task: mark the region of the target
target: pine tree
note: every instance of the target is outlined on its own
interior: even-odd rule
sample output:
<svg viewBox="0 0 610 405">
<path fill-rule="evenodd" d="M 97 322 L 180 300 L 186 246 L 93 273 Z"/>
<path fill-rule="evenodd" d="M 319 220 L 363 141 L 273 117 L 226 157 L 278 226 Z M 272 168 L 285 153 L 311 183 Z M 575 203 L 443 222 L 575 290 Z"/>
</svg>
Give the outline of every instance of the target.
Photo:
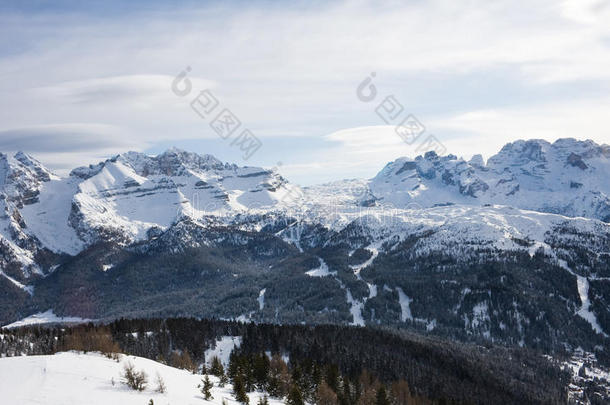
<svg viewBox="0 0 610 405">
<path fill-rule="evenodd" d="M 209 375 L 205 375 L 204 379 L 202 379 L 202 384 L 199 384 L 198 387 L 203 395 L 204 395 L 204 399 L 210 401 L 208 400 L 213 399 L 213 397 L 210 391 L 212 387 L 213 389 L 213 384 L 210 380 L 208 376 Z"/>
<path fill-rule="evenodd" d="M 240 360 L 236 352 L 237 351 L 232 351 L 229 356 L 229 362 L 228 366 L 227 373 L 228 378 L 232 381 L 239 374 L 240 366 Z"/>
<path fill-rule="evenodd" d="M 237 374 L 233 381 L 233 391 L 236 401 L 242 404 L 249 404 L 249 398 L 247 394 L 244 380 L 242 375 Z"/>
<path fill-rule="evenodd" d="M 290 374 L 286 364 L 278 354 L 274 354 L 270 362 L 270 370 L 268 380 L 268 387 L 267 389 L 271 396 L 279 397 L 280 398 L 285 396 L 289 392 L 290 384 Z"/>
<path fill-rule="evenodd" d="M 334 405 L 338 404 L 337 394 L 330 388 L 326 382 L 322 382 L 318 387 L 316 394 L 315 403 L 318 405 Z"/>
<path fill-rule="evenodd" d="M 303 395 L 302 394 L 299 388 L 296 384 L 293 384 L 289 392 L 288 397 L 287 395 L 286 405 L 304 405 Z"/>
<path fill-rule="evenodd" d="M 265 396 L 259 398 L 259 401 L 257 405 L 269 405 L 269 403 L 267 395 L 263 395 Z"/>
<path fill-rule="evenodd" d="M 220 360 L 217 356 L 214 356 L 212 360 L 209 372 L 213 375 L 219 377 L 223 374 L 224 374 L 224 368 Z"/>
<path fill-rule="evenodd" d="M 356 402 L 353 398 L 350 381 L 346 377 L 345 379 L 344 377 L 342 387 L 344 388 L 342 389 L 341 402 L 343 404 L 352 404 Z"/>
<path fill-rule="evenodd" d="M 338 365 L 333 364 L 333 365 L 328 366 L 326 371 L 325 380 L 326 382 L 333 391 L 338 392 L 339 390 L 339 370 L 337 366 Z"/>
<path fill-rule="evenodd" d="M 321 384 L 323 379 L 322 370 L 318 363 L 314 363 L 313 366 L 311 380 L 312 378 L 312 383 L 316 388 Z"/>
<path fill-rule="evenodd" d="M 376 405 L 390 405 L 390 402 L 388 398 L 386 389 L 384 385 L 381 385 L 377 391 L 376 400 Z"/>
<path fill-rule="evenodd" d="M 414 400 L 407 382 L 403 379 L 393 383 L 391 388 L 393 401 L 394 405 L 407 405 L 411 404 Z"/>
<path fill-rule="evenodd" d="M 267 390 L 268 381 L 268 377 L 270 369 L 270 362 L 267 356 L 263 352 L 261 354 L 255 357 L 253 367 L 254 365 L 254 377 L 255 383 L 257 388 L 261 390 Z"/>
<path fill-rule="evenodd" d="M 242 361 L 242 373 L 244 377 L 244 381 L 246 385 L 246 391 L 248 392 L 255 391 L 256 387 L 255 360 L 252 356 L 243 356 Z"/>
<path fill-rule="evenodd" d="M 228 382 L 228 377 L 223 373 L 219 378 L 219 387 L 224 387 L 229 381 Z"/>
</svg>

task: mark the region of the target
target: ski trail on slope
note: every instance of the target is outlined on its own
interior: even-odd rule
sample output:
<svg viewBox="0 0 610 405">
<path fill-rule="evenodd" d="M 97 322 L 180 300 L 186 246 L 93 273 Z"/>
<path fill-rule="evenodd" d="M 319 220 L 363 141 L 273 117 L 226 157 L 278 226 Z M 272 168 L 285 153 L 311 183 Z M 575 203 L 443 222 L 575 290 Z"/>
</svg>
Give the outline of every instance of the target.
<svg viewBox="0 0 610 405">
<path fill-rule="evenodd" d="M 266 288 L 263 288 L 259 293 L 257 300 L 259 304 L 259 309 L 261 312 L 264 308 L 265 303 L 264 298 L 265 298 Z"/>
<path fill-rule="evenodd" d="M 595 332 L 604 336 L 604 337 L 608 337 L 599 324 L 595 314 L 590 310 L 591 304 L 588 294 L 589 290 L 589 283 L 588 279 L 573 272 L 564 260 L 560 260 L 559 263 L 564 269 L 577 278 L 577 287 L 582 306 L 575 313 L 587 321 L 592 327 Z"/>
<path fill-rule="evenodd" d="M 363 308 L 367 298 L 361 301 L 354 299 L 349 288 L 347 288 L 343 282 L 338 278 L 336 276 L 336 272 L 332 273 L 334 280 L 339 284 L 340 288 L 346 291 L 346 300 L 350 307 L 350 312 L 352 315 L 353 319 L 350 325 L 359 326 L 365 326 L 365 322 L 362 313 Z M 371 294 L 368 295 L 371 297 Z M 376 286 L 375 291 L 376 293 Z"/>
<path fill-rule="evenodd" d="M 358 280 L 362 281 L 362 277 L 360 275 L 361 270 L 369 266 L 377 257 L 379 253 L 379 248 L 382 243 L 372 244 L 364 249 L 372 253 L 371 257 L 361 264 L 357 265 L 351 265 L 350 268 L 352 269 Z"/>
<path fill-rule="evenodd" d="M 352 325 L 361 326 L 366 326 L 362 315 L 362 310 L 364 306 L 365 300 L 363 301 L 355 300 L 352 295 L 350 290 L 346 288 L 346 292 L 347 302 L 351 305 L 350 312 L 353 317 Z"/>
<path fill-rule="evenodd" d="M 8 275 L 1 270 L 0 271 L 0 276 L 4 277 L 16 286 L 21 289 L 25 291 L 31 296 L 33 296 L 34 292 L 34 287 L 32 286 L 28 286 L 21 283 Z"/>
<path fill-rule="evenodd" d="M 414 320 L 410 308 L 410 304 L 413 300 L 407 296 L 404 292 L 401 287 L 396 287 L 396 291 L 398 292 L 399 298 L 399 302 L 401 309 L 401 322 L 405 322 L 408 320 Z"/>
<path fill-rule="evenodd" d="M 336 275 L 337 273 L 336 271 L 332 272 L 329 271 L 329 267 L 321 257 L 318 257 L 319 263 L 319 267 L 316 268 L 308 271 L 305 274 L 311 277 L 325 277 L 331 275 Z"/>
</svg>

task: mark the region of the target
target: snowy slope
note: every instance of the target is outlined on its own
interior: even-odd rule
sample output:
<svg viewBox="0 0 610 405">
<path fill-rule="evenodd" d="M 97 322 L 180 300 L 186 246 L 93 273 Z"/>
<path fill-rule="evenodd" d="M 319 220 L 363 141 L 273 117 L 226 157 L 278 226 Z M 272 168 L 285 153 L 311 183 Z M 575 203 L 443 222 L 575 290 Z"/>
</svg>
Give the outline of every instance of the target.
<svg viewBox="0 0 610 405">
<path fill-rule="evenodd" d="M 76 254 L 84 248 L 85 244 L 78 236 L 74 228 L 70 226 L 68 219 L 72 205 L 72 200 L 78 186 L 77 182 L 72 178 L 66 180 L 55 178 L 41 185 L 38 203 L 27 205 L 22 208 L 20 212 L 28 228 L 29 233 L 35 235 L 42 245 L 55 252 L 59 253 Z"/>
<path fill-rule="evenodd" d="M 148 404 L 151 398 L 158 405 L 173 404 L 187 405 L 192 404 L 221 404 L 224 398 L 228 404 L 236 404 L 231 393 L 232 388 L 229 383 L 223 388 L 217 387 L 218 379 L 213 376 L 208 377 L 215 385 L 211 392 L 214 400 L 205 401 L 196 386 L 201 383 L 202 376 L 174 368 L 143 358 L 121 355 L 120 363 L 95 353 L 83 354 L 68 352 L 54 355 L 0 358 L 0 391 L 3 401 L 12 405 L 44 404 L 49 405 L 75 405 L 79 404 L 102 405 L 115 404 L 119 405 Z M 148 387 L 142 392 L 133 391 L 121 383 L 120 378 L 124 365 L 130 362 L 139 370 L 147 372 L 149 382 Z M 157 374 L 161 376 L 168 388 L 165 394 L 155 392 Z M 250 393 L 250 404 L 257 404 L 260 393 Z M 270 404 L 282 404 L 282 401 L 270 399 Z"/>
<path fill-rule="evenodd" d="M 51 310 L 47 310 L 47 311 L 31 315 L 25 318 L 2 327 L 4 329 L 16 328 L 26 326 L 39 325 L 61 323 L 59 324 L 64 324 L 85 323 L 90 321 L 89 319 L 85 319 L 77 317 L 59 317 Z"/>
<path fill-rule="evenodd" d="M 128 242 L 146 238 L 148 230 L 165 228 L 185 216 L 198 220 L 207 215 L 222 215 L 226 213 L 266 208 L 277 204 L 280 196 L 278 190 L 285 181 L 275 172 L 253 167 L 240 167 L 222 163 L 209 155 L 199 155 L 175 149 L 171 149 L 158 156 L 150 156 L 133 152 L 121 155 L 93 167 L 74 169 L 71 177 L 83 178 L 74 197 L 74 207 L 69 219 L 82 239 L 89 243 L 95 242 L 104 233 L 118 234 Z"/>
<path fill-rule="evenodd" d="M 206 366 L 211 366 L 213 358 L 217 357 L 226 368 L 228 366 L 231 353 L 236 347 L 238 348 L 241 344 L 241 336 L 223 336 L 213 344 L 215 346 L 205 351 Z"/>
</svg>

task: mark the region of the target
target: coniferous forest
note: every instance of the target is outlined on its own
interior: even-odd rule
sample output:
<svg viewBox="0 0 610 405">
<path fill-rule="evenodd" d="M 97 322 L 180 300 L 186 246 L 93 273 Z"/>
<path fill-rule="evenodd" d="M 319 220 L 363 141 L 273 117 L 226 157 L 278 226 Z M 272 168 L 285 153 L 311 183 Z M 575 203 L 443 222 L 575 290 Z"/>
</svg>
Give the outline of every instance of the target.
<svg viewBox="0 0 610 405">
<path fill-rule="evenodd" d="M 496 404 L 529 403 L 552 404 L 567 402 L 566 388 L 570 375 L 560 367 L 558 362 L 526 349 L 466 344 L 404 332 L 379 329 L 331 325 L 308 326 L 296 325 L 247 324 L 230 321 L 178 318 L 174 319 L 122 319 L 106 324 L 88 324 L 69 327 L 28 327 L 3 331 L 4 338 L 0 342 L 0 355 L 5 356 L 28 354 L 50 354 L 64 350 L 100 351 L 109 355 L 119 352 L 148 358 L 196 373 L 217 375 L 221 380 L 233 384 L 235 398 L 244 397 L 244 392 L 261 391 L 275 398 L 284 398 L 287 404 L 443 404 Z M 224 366 L 216 359 L 205 359 L 205 352 L 224 336 L 241 336 L 241 344 L 232 352 L 228 363 Z"/>
</svg>

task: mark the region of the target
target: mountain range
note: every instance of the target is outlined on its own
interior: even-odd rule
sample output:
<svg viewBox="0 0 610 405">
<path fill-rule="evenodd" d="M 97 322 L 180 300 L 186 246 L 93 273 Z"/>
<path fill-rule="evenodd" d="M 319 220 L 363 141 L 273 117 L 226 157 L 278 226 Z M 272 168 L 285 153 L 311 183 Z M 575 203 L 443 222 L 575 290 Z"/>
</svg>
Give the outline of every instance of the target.
<svg viewBox="0 0 610 405">
<path fill-rule="evenodd" d="M 58 177 L 31 156 L 21 152 L 14 155 L 0 154 L 0 323 L 8 323 L 38 312 L 53 311 L 56 315 L 100 319 L 142 316 L 193 316 L 285 323 L 338 323 L 412 328 L 428 333 L 466 340 L 489 341 L 546 349 L 581 348 L 598 352 L 608 345 L 610 323 L 610 146 L 563 138 L 553 143 L 540 140 L 510 142 L 486 162 L 478 155 L 467 161 L 452 155 L 440 156 L 431 151 L 414 159 L 401 158 L 389 163 L 372 179 L 355 179 L 308 187 L 295 186 L 274 170 L 223 163 L 211 155 L 201 155 L 173 148 L 155 157 L 131 151 L 89 166 L 76 168 L 66 177 Z"/>
</svg>

